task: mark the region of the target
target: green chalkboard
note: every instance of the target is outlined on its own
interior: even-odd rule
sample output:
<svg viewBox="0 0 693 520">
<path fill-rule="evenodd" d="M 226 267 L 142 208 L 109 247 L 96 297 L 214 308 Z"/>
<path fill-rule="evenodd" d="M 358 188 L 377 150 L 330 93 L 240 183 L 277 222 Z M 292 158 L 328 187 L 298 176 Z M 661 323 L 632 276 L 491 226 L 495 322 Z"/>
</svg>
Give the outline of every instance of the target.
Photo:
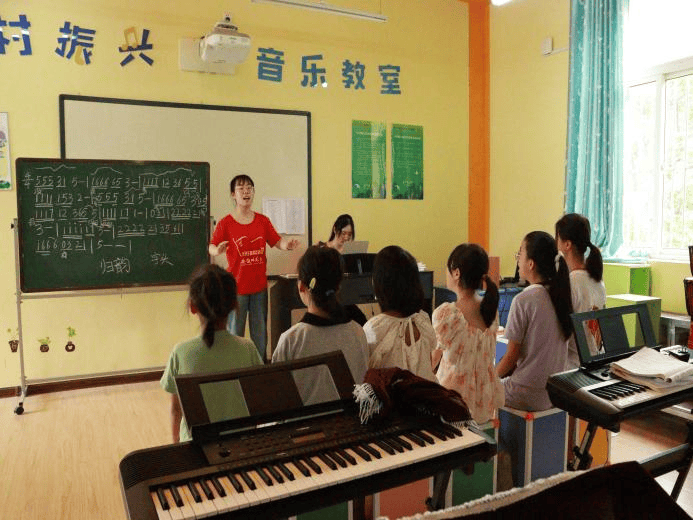
<svg viewBox="0 0 693 520">
<path fill-rule="evenodd" d="M 178 162 L 99 160 L 83 160 L 18 158 L 16 164 L 20 274 L 22 292 L 31 292 L 180 284 L 186 282 L 196 265 L 208 262 L 207 246 L 209 239 L 209 164 L 200 162 Z"/>
</svg>

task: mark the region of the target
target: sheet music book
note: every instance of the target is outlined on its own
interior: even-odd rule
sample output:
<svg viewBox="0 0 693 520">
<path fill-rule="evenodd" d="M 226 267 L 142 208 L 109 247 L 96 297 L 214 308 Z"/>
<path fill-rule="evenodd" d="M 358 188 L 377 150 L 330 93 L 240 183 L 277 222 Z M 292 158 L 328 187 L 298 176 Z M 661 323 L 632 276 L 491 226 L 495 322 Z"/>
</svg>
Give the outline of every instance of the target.
<svg viewBox="0 0 693 520">
<path fill-rule="evenodd" d="M 612 373 L 629 381 L 647 386 L 656 390 L 682 385 L 689 385 L 693 383 L 693 365 L 679 360 L 671 356 L 648 347 L 643 347 L 637 352 L 627 358 L 611 363 L 611 369 Z"/>
</svg>

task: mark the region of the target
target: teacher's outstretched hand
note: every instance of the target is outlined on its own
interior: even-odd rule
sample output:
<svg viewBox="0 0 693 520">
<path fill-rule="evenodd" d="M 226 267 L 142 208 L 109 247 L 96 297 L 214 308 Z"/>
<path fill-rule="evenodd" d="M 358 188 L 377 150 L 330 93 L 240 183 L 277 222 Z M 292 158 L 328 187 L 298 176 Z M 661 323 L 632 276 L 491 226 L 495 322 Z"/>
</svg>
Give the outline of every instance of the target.
<svg viewBox="0 0 693 520">
<path fill-rule="evenodd" d="M 279 248 L 283 250 L 293 250 L 297 248 L 300 244 L 300 241 L 297 239 L 290 239 L 282 238 L 278 245 Z"/>
<path fill-rule="evenodd" d="M 210 255 L 215 256 L 225 253 L 228 245 L 228 241 L 223 241 L 217 245 L 211 244 L 208 247 L 208 251 Z"/>
</svg>

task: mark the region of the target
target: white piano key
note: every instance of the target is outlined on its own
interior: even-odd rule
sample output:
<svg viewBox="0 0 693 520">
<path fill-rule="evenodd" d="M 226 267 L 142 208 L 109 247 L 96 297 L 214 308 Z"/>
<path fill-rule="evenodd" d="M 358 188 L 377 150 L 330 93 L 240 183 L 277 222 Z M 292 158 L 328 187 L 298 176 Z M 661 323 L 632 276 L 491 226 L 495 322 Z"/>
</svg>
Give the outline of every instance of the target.
<svg viewBox="0 0 693 520">
<path fill-rule="evenodd" d="M 209 517 L 218 516 L 219 512 L 213 500 L 209 500 L 203 490 L 199 482 L 194 482 L 193 484 L 199 495 L 202 501 L 197 503 L 205 510 L 205 517 Z"/>
<path fill-rule="evenodd" d="M 256 486 L 255 492 L 259 498 L 260 502 L 258 503 L 268 502 L 273 499 L 283 496 L 277 492 L 281 488 L 275 488 L 275 486 L 267 486 L 263 480 L 258 473 L 254 470 L 248 470 L 247 473 L 251 479 L 252 479 Z"/>
<path fill-rule="evenodd" d="M 171 520 L 171 516 L 168 510 L 165 510 L 162 505 L 156 492 L 151 490 L 150 494 L 159 520 Z"/>
<path fill-rule="evenodd" d="M 195 514 L 189 501 L 193 499 L 186 487 L 179 485 L 180 486 L 175 486 L 183 502 L 183 506 L 179 508 L 184 519 L 195 519 Z M 183 491 L 184 487 L 188 492 L 186 495 Z"/>
<path fill-rule="evenodd" d="M 267 493 L 257 488 L 257 484 L 255 485 L 256 489 L 251 489 L 242 477 L 236 472 L 234 474 L 244 488 L 244 494 L 247 494 L 250 506 L 267 502 L 269 501 L 269 497 Z M 255 481 L 247 471 L 245 472 L 248 476 L 255 484 Z"/>
<path fill-rule="evenodd" d="M 313 476 L 305 476 L 293 462 L 289 462 L 285 464 L 289 469 L 295 476 L 295 482 L 299 489 L 306 490 L 314 489 L 323 487 L 319 478 L 315 478 L 319 475 Z"/>
<path fill-rule="evenodd" d="M 180 507 L 178 507 L 172 493 L 169 489 L 165 489 L 164 493 L 170 506 L 169 512 L 172 520 L 186 520 L 182 512 Z"/>
<path fill-rule="evenodd" d="M 230 480 L 226 476 L 222 476 L 217 478 L 225 490 L 230 500 L 235 502 L 237 506 L 236 508 L 243 508 L 248 507 L 249 501 L 245 493 L 239 493 L 233 486 Z"/>
<path fill-rule="evenodd" d="M 283 480 L 283 484 L 292 496 L 293 495 L 300 494 L 303 490 L 296 482 L 296 477 L 294 474 L 294 480 L 292 480 L 283 473 L 277 465 L 273 465 L 278 473 L 282 476 Z M 293 471 L 290 472 L 293 474 Z"/>
<path fill-rule="evenodd" d="M 213 483 L 208 479 L 204 479 L 212 494 L 213 494 L 213 498 L 210 500 L 218 512 L 218 514 L 224 513 L 234 509 L 232 504 L 226 496 L 221 496 L 216 489 Z"/>
<path fill-rule="evenodd" d="M 204 518 L 207 516 L 206 511 L 201 505 L 196 502 L 194 498 L 187 485 L 183 485 L 178 488 L 181 497 L 185 497 L 184 500 L 187 504 L 191 510 L 192 514 L 189 518 Z"/>
<path fill-rule="evenodd" d="M 273 483 L 271 486 L 268 485 L 263 482 L 263 485 L 266 486 L 268 494 L 270 494 L 274 499 L 287 497 L 291 495 L 292 491 L 289 487 L 285 485 L 286 480 L 283 482 L 279 482 L 271 473 L 267 468 L 268 467 L 263 467 L 265 473 L 266 473 Z"/>
</svg>

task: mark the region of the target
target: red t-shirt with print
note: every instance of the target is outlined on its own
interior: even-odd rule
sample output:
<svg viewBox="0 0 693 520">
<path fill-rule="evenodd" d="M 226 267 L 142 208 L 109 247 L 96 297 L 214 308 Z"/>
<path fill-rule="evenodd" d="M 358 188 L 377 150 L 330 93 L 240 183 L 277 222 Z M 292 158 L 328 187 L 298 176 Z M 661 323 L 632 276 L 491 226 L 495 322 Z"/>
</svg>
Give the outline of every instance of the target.
<svg viewBox="0 0 693 520">
<path fill-rule="evenodd" d="M 239 294 L 244 295 L 256 293 L 267 288 L 265 243 L 272 247 L 278 243 L 281 238 L 274 228 L 270 220 L 265 216 L 256 212 L 253 221 L 248 224 L 240 224 L 229 214 L 217 224 L 210 242 L 216 246 L 221 242 L 228 241 L 226 252 L 228 263 L 228 271 L 232 273 L 236 280 Z"/>
</svg>

